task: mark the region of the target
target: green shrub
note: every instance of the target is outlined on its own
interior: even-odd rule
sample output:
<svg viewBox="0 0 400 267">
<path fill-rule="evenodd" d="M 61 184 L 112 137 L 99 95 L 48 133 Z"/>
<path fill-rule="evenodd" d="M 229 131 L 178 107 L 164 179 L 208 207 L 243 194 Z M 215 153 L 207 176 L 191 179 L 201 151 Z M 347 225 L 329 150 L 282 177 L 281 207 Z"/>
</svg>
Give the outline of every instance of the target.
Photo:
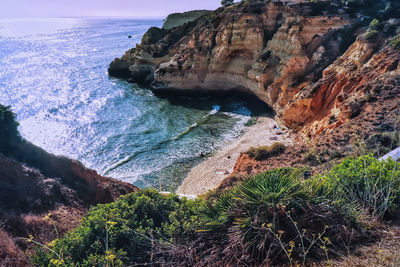
<svg viewBox="0 0 400 267">
<path fill-rule="evenodd" d="M 16 120 L 16 115 L 11 111 L 10 107 L 6 106 L 0 105 L 0 152 L 7 153 L 10 151 L 13 142 L 17 141 L 20 137 L 19 138 L 18 126 L 19 124 Z"/>
<path fill-rule="evenodd" d="M 255 125 L 256 123 L 257 125 L 257 118 L 250 118 L 245 124 L 246 127 L 250 127 Z"/>
<path fill-rule="evenodd" d="M 357 204 L 363 210 L 368 212 L 373 219 L 380 219 L 388 212 L 393 209 L 398 209 L 400 204 L 400 164 L 391 160 L 381 161 L 370 155 L 354 158 L 347 158 L 340 164 L 334 167 L 325 175 L 320 177 L 323 181 L 323 195 L 340 202 Z"/>
<path fill-rule="evenodd" d="M 381 28 L 381 24 L 378 19 L 373 19 L 370 24 L 369 27 L 371 30 L 377 30 Z"/>
<path fill-rule="evenodd" d="M 306 161 L 310 161 L 317 160 L 317 162 L 320 158 L 319 152 L 314 148 L 311 149 L 304 154 L 304 158 Z"/>
<path fill-rule="evenodd" d="M 377 30 L 368 29 L 365 34 L 364 37 L 367 40 L 371 40 L 376 37 L 379 33 Z"/>
<path fill-rule="evenodd" d="M 368 149 L 375 152 L 378 156 L 382 156 L 388 153 L 394 149 L 400 146 L 399 132 L 385 132 L 381 133 L 376 133 L 372 135 L 369 136 L 366 140 L 366 144 Z"/>
<path fill-rule="evenodd" d="M 222 6 L 228 6 L 233 5 L 234 1 L 232 0 L 222 0 L 221 3 Z"/>
<path fill-rule="evenodd" d="M 231 214 L 231 209 L 238 205 L 246 204 L 246 208 L 253 210 L 260 206 L 266 206 L 270 205 L 274 208 L 278 205 L 287 205 L 291 202 L 303 200 L 309 200 L 312 192 L 303 187 L 301 179 L 303 172 L 301 169 L 281 168 L 258 174 L 247 179 L 237 186 L 231 189 L 218 194 L 214 194 L 213 198 L 209 198 L 209 203 L 211 207 L 208 211 L 208 215 L 206 218 L 206 229 L 211 230 L 217 229 L 230 221 Z"/>
<path fill-rule="evenodd" d="M 305 167 L 300 169 L 288 168 L 276 169 L 250 177 L 233 187 L 222 192 L 214 191 L 206 198 L 206 202 L 200 200 L 196 201 L 182 200 L 175 196 L 163 196 L 153 190 L 145 190 L 122 198 L 115 203 L 97 206 L 91 209 L 78 228 L 63 238 L 54 241 L 38 251 L 37 255 L 33 257 L 33 263 L 38 266 L 64 265 L 69 266 L 112 266 L 143 265 L 147 263 L 155 263 L 166 266 L 219 265 L 234 266 L 240 264 L 251 266 L 276 263 L 307 264 L 307 259 L 320 260 L 325 259 L 334 251 L 345 249 L 343 242 L 348 246 L 366 237 L 365 233 L 342 206 L 328 199 L 330 197 L 337 202 L 348 202 L 354 200 L 346 197 L 336 178 L 353 174 L 355 180 L 359 179 L 361 171 L 357 169 L 352 171 L 351 164 L 345 161 L 333 169 L 329 174 L 304 180 Z M 367 157 L 369 161 L 365 164 L 370 169 L 369 174 L 381 168 L 376 161 Z M 389 177 L 389 170 L 384 177 Z"/>
<path fill-rule="evenodd" d="M 312 261 L 323 260 L 358 242 L 369 240 L 368 232 L 364 231 L 356 219 L 359 211 L 363 209 L 369 212 L 373 218 L 381 218 L 392 209 L 398 209 L 400 204 L 400 164 L 390 160 L 380 161 L 368 155 L 356 158 L 347 158 L 324 175 L 319 175 L 308 179 L 304 178 L 305 168 L 284 168 L 272 170 L 249 177 L 231 188 L 212 192 L 205 197 L 205 201 L 191 201 L 173 196 L 163 196 L 153 190 L 145 190 L 122 198 L 115 203 L 97 206 L 91 209 L 82 221 L 82 225 L 65 237 L 54 241 L 38 251 L 33 263 L 37 266 L 63 264 L 70 266 L 110 266 L 143 265 L 147 263 L 156 263 L 163 266 L 234 266 L 239 265 L 256 266 L 268 264 L 299 264 L 306 265 Z M 358 207 L 353 210 L 354 204 Z"/>
<path fill-rule="evenodd" d="M 155 27 L 151 27 L 143 36 L 141 42 L 142 45 L 145 46 L 157 43 L 160 40 L 167 34 L 166 30 Z"/>
<path fill-rule="evenodd" d="M 393 38 L 389 43 L 391 47 L 395 49 L 400 48 L 400 36 L 397 36 Z"/>
<path fill-rule="evenodd" d="M 318 191 L 303 180 L 304 169 L 283 168 L 261 173 L 249 178 L 236 187 L 212 197 L 209 203 L 209 210 L 205 214 L 205 225 L 199 236 L 198 245 L 191 248 L 194 254 L 208 262 L 217 262 L 222 265 L 236 265 L 237 261 L 249 266 L 258 266 L 266 263 L 270 264 L 288 262 L 293 265 L 296 261 L 305 264 L 307 257 L 317 259 L 323 255 L 327 255 L 329 249 L 339 247 L 343 240 L 349 240 L 352 233 L 357 240 L 358 232 L 347 217 L 324 198 L 318 195 Z M 174 258 L 182 258 L 182 255 L 178 253 Z M 191 262 L 187 258 L 180 263 Z M 204 247 L 213 249 L 203 251 Z M 218 258 L 211 257 L 218 254 Z"/>
<path fill-rule="evenodd" d="M 183 237 L 187 238 L 194 234 L 194 229 L 201 224 L 200 214 L 202 210 L 202 202 L 180 199 L 176 196 L 164 196 L 153 190 L 145 190 L 126 196 L 114 203 L 96 206 L 85 216 L 80 226 L 64 238 L 56 240 L 50 245 L 51 251 L 41 250 L 34 258 L 34 264 L 40 266 L 47 266 L 51 260 L 63 260 L 67 266 L 101 266 L 105 264 L 112 265 L 125 265 L 137 263 L 142 264 L 153 261 L 152 255 L 155 244 L 173 242 Z"/>
<path fill-rule="evenodd" d="M 302 181 L 303 171 L 300 169 L 282 168 L 284 169 L 278 169 L 259 174 L 243 182 L 238 188 L 239 192 L 240 198 L 245 203 L 258 206 L 259 205 L 267 204 L 274 205 L 289 205 L 294 201 L 306 201 L 312 199 L 312 192 L 303 186 Z"/>
<path fill-rule="evenodd" d="M 252 147 L 246 152 L 250 157 L 255 159 L 256 160 L 264 160 L 270 157 L 278 155 L 284 152 L 286 147 L 284 144 L 280 143 L 276 142 L 278 143 L 275 143 L 270 146 L 263 146 L 258 148 L 254 148 Z"/>
</svg>

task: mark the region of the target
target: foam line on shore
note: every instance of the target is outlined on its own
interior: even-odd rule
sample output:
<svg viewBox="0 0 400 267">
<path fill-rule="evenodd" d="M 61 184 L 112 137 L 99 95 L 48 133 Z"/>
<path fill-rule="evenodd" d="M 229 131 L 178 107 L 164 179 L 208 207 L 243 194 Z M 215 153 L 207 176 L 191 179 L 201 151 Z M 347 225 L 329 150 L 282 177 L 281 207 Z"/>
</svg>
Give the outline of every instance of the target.
<svg viewBox="0 0 400 267">
<path fill-rule="evenodd" d="M 207 114 L 202 117 L 201 118 L 200 120 L 187 127 L 185 130 L 172 138 L 170 139 L 174 141 L 177 140 L 178 140 L 186 135 L 199 126 L 204 123 L 213 115 L 217 114 L 219 111 L 221 107 L 217 105 L 215 105 L 211 111 Z"/>
<path fill-rule="evenodd" d="M 166 144 L 172 141 L 174 141 L 178 140 L 186 135 L 196 128 L 200 125 L 207 121 L 210 117 L 210 116 L 214 115 L 218 113 L 221 107 L 219 105 L 215 105 L 211 111 L 207 114 L 202 117 L 199 121 L 189 126 L 182 132 L 171 138 L 161 142 L 158 144 L 150 148 L 150 149 L 138 151 L 131 155 L 129 155 L 109 166 L 102 174 L 102 175 L 106 175 L 110 173 L 112 171 L 128 163 L 132 160 L 137 156 L 150 150 L 156 150 L 160 148 L 161 148 L 161 146 Z"/>
</svg>

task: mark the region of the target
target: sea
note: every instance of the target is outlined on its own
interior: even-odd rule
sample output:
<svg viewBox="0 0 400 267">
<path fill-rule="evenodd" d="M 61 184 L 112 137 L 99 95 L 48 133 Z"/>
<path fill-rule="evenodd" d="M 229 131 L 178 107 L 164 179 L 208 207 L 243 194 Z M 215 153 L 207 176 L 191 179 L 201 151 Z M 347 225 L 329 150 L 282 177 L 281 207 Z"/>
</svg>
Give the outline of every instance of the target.
<svg viewBox="0 0 400 267">
<path fill-rule="evenodd" d="M 211 155 L 226 142 L 238 137 L 246 128 L 246 123 L 252 117 L 265 115 L 266 108 L 262 103 L 235 96 L 203 97 L 192 98 L 188 97 L 157 98 L 149 89 L 108 76 L 107 69 L 111 61 L 139 43 L 143 34 L 152 26 L 162 27 L 162 19 L 103 18 L 47 18 L 45 19 L 18 19 L 0 20 L 0 104 L 10 106 L 17 116 L 22 136 L 29 141 L 53 154 L 66 156 L 80 161 L 88 167 L 94 169 L 102 175 L 119 179 L 133 184 L 141 188 L 152 187 L 161 190 L 174 191 L 181 183 L 192 167 Z"/>
</svg>

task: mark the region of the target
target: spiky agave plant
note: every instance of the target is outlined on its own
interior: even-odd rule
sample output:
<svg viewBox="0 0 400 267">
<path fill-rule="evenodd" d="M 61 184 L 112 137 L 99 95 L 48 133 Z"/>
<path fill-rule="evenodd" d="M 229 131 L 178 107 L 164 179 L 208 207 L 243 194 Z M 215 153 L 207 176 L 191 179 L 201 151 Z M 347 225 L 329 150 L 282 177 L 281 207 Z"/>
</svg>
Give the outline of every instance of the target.
<svg viewBox="0 0 400 267">
<path fill-rule="evenodd" d="M 249 206 L 253 205 L 257 208 L 262 208 L 263 206 L 280 205 L 287 205 L 294 201 L 307 200 L 311 197 L 311 192 L 308 188 L 304 187 L 302 178 L 303 174 L 303 169 L 282 168 L 284 169 L 278 169 L 255 175 L 253 178 L 246 181 L 240 185 L 236 199 L 239 200 Z"/>
<path fill-rule="evenodd" d="M 275 263 L 288 263 L 292 264 L 299 262 L 306 263 L 307 258 L 322 259 L 329 254 L 329 250 L 339 249 L 344 240 L 351 240 L 360 238 L 358 226 L 353 224 L 340 210 L 321 194 L 321 188 L 324 184 L 309 182 L 315 178 L 303 179 L 305 169 L 283 168 L 273 170 L 250 177 L 232 189 L 216 195 L 208 201 L 208 209 L 205 214 L 205 225 L 200 229 L 196 244 L 197 251 L 201 254 L 203 259 L 216 260 L 223 265 L 239 265 L 262 266 Z"/>
<path fill-rule="evenodd" d="M 209 203 L 209 208 L 205 215 L 207 222 L 200 231 L 203 232 L 219 232 L 223 231 L 228 240 L 227 244 L 236 243 L 236 245 L 232 245 L 232 249 L 240 243 L 239 246 L 245 248 L 243 257 L 252 258 L 257 262 L 270 258 L 271 253 L 279 255 L 278 251 L 283 249 L 276 238 L 276 234 L 280 234 L 281 228 L 289 229 L 293 232 L 294 225 L 290 221 L 287 216 L 292 210 L 299 212 L 303 204 L 311 200 L 313 196 L 313 192 L 310 188 L 304 186 L 303 178 L 304 169 L 282 168 L 258 174 L 247 179 L 238 186 L 220 194 Z"/>
<path fill-rule="evenodd" d="M 205 231 L 215 230 L 219 227 L 226 225 L 233 221 L 236 213 L 242 208 L 261 208 L 266 205 L 277 204 L 285 205 L 289 200 L 300 199 L 309 193 L 304 192 L 308 191 L 303 188 L 301 179 L 304 169 L 283 168 L 273 170 L 250 177 L 240 185 L 218 194 L 210 200 L 208 202 L 209 207 L 205 215 L 207 222 L 202 230 Z"/>
<path fill-rule="evenodd" d="M 235 196 L 237 193 L 237 188 L 233 188 L 223 192 L 219 194 L 212 200 L 208 202 L 208 209 L 204 213 L 205 223 L 203 227 L 198 230 L 200 231 L 213 231 L 218 230 L 229 225 L 232 219 L 230 213 L 231 209 L 235 207 L 236 203 Z"/>
<path fill-rule="evenodd" d="M 313 194 L 309 187 L 305 187 L 302 178 L 304 170 L 299 169 L 283 168 L 259 174 L 241 184 L 235 197 L 240 205 L 233 211 L 235 232 L 240 236 L 244 245 L 253 257 L 260 260 L 271 258 L 273 254 L 278 255 L 282 248 L 278 240 L 285 237 L 287 245 L 296 235 L 295 226 L 289 219 L 290 214 L 302 212 L 301 210 L 303 205 L 312 200 Z M 293 233 L 285 233 L 289 231 Z"/>
</svg>

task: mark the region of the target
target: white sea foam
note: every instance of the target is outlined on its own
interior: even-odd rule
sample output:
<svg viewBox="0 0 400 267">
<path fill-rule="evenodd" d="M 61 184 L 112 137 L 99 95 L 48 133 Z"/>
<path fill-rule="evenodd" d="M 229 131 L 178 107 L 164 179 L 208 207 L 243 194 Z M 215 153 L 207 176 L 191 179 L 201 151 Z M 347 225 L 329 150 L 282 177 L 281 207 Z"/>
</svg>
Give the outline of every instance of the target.
<svg viewBox="0 0 400 267">
<path fill-rule="evenodd" d="M 120 56 L 135 42 L 139 42 L 142 35 L 151 26 L 162 26 L 162 21 L 149 21 L 147 25 L 144 21 L 126 20 L 104 20 L 66 19 L 57 24 L 55 29 L 52 25 L 44 26 L 44 32 L 37 34 L 12 32 L 9 36 L 1 35 L 5 28 L 25 30 L 30 28 L 29 21 L 16 21 L 17 25 L 8 25 L 14 21 L 0 22 L 0 50 L 2 61 L 0 65 L 0 97 L 2 104 L 11 106 L 21 124 L 21 133 L 25 138 L 52 153 L 68 156 L 81 161 L 87 166 L 96 170 L 100 173 L 130 182 L 142 181 L 147 186 L 153 186 L 159 172 L 169 168 L 171 164 L 188 161 L 212 151 L 226 141 L 236 137 L 249 117 L 224 111 L 229 109 L 242 114 L 248 114 L 234 101 L 230 100 L 226 103 L 213 105 L 210 110 L 204 111 L 203 107 L 209 107 L 211 101 L 219 102 L 215 98 L 199 99 L 187 99 L 188 105 L 175 105 L 166 100 L 155 97 L 150 90 L 107 76 L 107 66 L 113 58 Z M 39 25 L 53 22 L 49 20 L 30 24 Z M 198 109 L 189 105 L 195 102 Z M 196 102 L 202 100 L 203 106 Z M 233 108 L 228 102 L 234 102 Z M 128 34 L 134 38 L 128 39 Z"/>
</svg>

